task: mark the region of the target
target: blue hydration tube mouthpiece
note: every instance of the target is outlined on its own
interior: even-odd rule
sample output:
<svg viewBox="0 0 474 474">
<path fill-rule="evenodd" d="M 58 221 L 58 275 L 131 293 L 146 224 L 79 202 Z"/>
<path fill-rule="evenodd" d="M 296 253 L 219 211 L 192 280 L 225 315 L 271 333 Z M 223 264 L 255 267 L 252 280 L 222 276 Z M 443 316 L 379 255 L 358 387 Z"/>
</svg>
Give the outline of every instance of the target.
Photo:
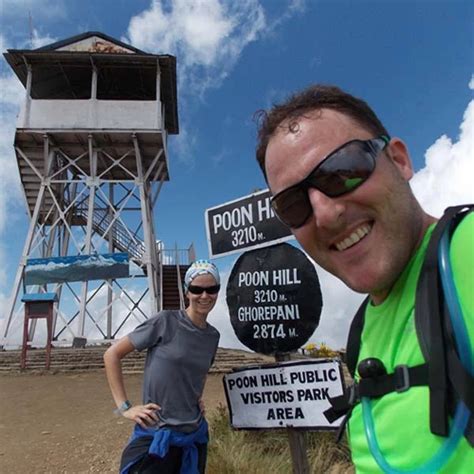
<svg viewBox="0 0 474 474">
<path fill-rule="evenodd" d="M 427 474 L 437 472 L 444 466 L 456 448 L 463 435 L 469 419 L 470 413 L 464 402 L 459 400 L 456 407 L 449 435 L 432 458 L 417 468 L 410 470 L 403 470 L 392 467 L 386 460 L 380 449 L 376 436 L 371 407 L 371 400 L 367 397 L 362 397 L 361 401 L 365 432 L 370 450 L 379 467 L 387 474 Z M 449 255 L 450 238 L 448 226 L 441 237 L 438 252 L 438 262 L 444 294 L 453 328 L 455 341 L 461 362 L 472 376 L 474 373 L 474 366 L 471 347 L 466 327 L 453 278 Z M 358 367 L 359 374 L 362 378 L 380 375 L 387 372 L 380 359 L 366 359 L 361 361 Z"/>
</svg>

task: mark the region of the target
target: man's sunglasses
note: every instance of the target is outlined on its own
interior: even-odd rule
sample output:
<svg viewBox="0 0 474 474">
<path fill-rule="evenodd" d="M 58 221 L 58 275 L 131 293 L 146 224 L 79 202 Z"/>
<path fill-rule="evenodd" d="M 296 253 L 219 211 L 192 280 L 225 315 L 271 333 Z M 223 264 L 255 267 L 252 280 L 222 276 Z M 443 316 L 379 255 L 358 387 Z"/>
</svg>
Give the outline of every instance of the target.
<svg viewBox="0 0 474 474">
<path fill-rule="evenodd" d="M 188 291 L 193 294 L 198 295 L 204 294 L 204 290 L 207 294 L 216 294 L 218 293 L 220 289 L 220 285 L 211 286 L 207 287 L 203 287 L 194 285 L 189 285 L 188 287 Z"/>
<path fill-rule="evenodd" d="M 305 179 L 273 196 L 271 202 L 277 216 L 283 223 L 293 228 L 301 227 L 312 213 L 312 206 L 308 194 L 308 188 L 315 188 L 329 197 L 338 197 L 354 190 L 365 182 L 371 175 L 375 168 L 375 159 L 381 151 L 385 149 L 390 140 L 389 136 L 381 136 L 370 140 L 352 140 L 342 145 L 323 159 Z"/>
</svg>

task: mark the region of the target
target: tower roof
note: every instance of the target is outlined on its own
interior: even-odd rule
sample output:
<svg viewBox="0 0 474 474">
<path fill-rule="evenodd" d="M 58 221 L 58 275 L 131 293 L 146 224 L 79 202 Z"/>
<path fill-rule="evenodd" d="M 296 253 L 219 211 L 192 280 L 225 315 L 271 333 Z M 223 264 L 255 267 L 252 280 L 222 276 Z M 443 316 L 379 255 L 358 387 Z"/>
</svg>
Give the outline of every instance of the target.
<svg viewBox="0 0 474 474">
<path fill-rule="evenodd" d="M 177 98 L 176 63 L 176 56 L 165 54 L 154 55 L 143 51 L 100 32 L 87 32 L 35 49 L 10 49 L 3 55 L 21 82 L 26 87 L 28 67 L 43 66 L 47 65 L 57 68 L 59 73 L 65 74 L 64 68 L 71 65 L 76 66 L 92 67 L 94 65 L 100 68 L 114 65 L 131 66 L 138 69 L 146 69 L 158 65 L 161 73 L 160 78 L 160 93 L 161 99 L 165 106 L 165 127 L 171 135 L 179 133 Z"/>
<path fill-rule="evenodd" d="M 95 31 L 91 31 L 77 35 L 37 48 L 31 51 L 50 51 L 55 50 L 99 52 L 120 53 L 130 53 L 147 54 L 147 53 L 132 46 L 116 39 L 103 33 Z"/>
</svg>

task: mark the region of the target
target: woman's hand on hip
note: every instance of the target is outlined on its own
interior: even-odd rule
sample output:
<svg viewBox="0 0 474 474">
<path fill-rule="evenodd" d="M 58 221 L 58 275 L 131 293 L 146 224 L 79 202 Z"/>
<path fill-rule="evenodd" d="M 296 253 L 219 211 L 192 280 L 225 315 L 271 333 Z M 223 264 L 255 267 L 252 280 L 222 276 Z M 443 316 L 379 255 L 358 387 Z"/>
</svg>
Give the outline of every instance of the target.
<svg viewBox="0 0 474 474">
<path fill-rule="evenodd" d="M 124 412 L 122 413 L 124 417 L 138 424 L 145 429 L 156 425 L 159 421 L 157 416 L 156 411 L 161 409 L 161 407 L 154 403 L 149 403 L 145 405 L 139 405 L 133 406 Z"/>
</svg>

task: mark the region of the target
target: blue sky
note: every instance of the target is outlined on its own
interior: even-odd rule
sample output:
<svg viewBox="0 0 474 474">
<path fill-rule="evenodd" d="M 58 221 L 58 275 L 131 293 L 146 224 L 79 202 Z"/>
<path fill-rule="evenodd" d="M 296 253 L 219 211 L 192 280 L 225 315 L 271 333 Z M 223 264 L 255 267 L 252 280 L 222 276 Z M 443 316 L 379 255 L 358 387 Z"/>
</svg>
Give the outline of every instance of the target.
<svg viewBox="0 0 474 474">
<path fill-rule="evenodd" d="M 470 177 L 473 173 L 474 103 L 472 99 L 474 62 L 474 3 L 467 0 L 363 0 L 359 1 L 275 0 L 204 1 L 192 0 L 157 1 L 143 0 L 82 0 L 2 0 L 0 43 L 3 49 L 36 47 L 88 31 L 100 31 L 151 53 L 176 54 L 178 62 L 180 135 L 170 137 L 170 182 L 165 183 L 156 207 L 157 236 L 168 246 L 186 247 L 193 241 L 199 257 L 207 257 L 204 209 L 241 197 L 266 186 L 254 159 L 256 127 L 252 117 L 255 112 L 285 98 L 288 94 L 313 82 L 333 83 L 369 101 L 392 135 L 401 137 L 408 145 L 417 173 L 413 181 L 413 188 L 427 210 L 438 216 L 446 205 L 474 200 L 474 193 Z M 22 89 L 3 59 L 0 80 L 0 181 L 0 304 L 8 298 L 28 226 L 12 145 L 17 110 L 22 98 Z M 350 316 L 360 298 L 321 270 L 324 305 L 321 323 L 312 340 L 339 347 L 343 346 Z M 230 328 L 225 301 L 221 298 L 210 319 L 223 333 L 223 346 L 240 346 Z M 225 280 L 237 255 L 216 260 Z"/>
</svg>

